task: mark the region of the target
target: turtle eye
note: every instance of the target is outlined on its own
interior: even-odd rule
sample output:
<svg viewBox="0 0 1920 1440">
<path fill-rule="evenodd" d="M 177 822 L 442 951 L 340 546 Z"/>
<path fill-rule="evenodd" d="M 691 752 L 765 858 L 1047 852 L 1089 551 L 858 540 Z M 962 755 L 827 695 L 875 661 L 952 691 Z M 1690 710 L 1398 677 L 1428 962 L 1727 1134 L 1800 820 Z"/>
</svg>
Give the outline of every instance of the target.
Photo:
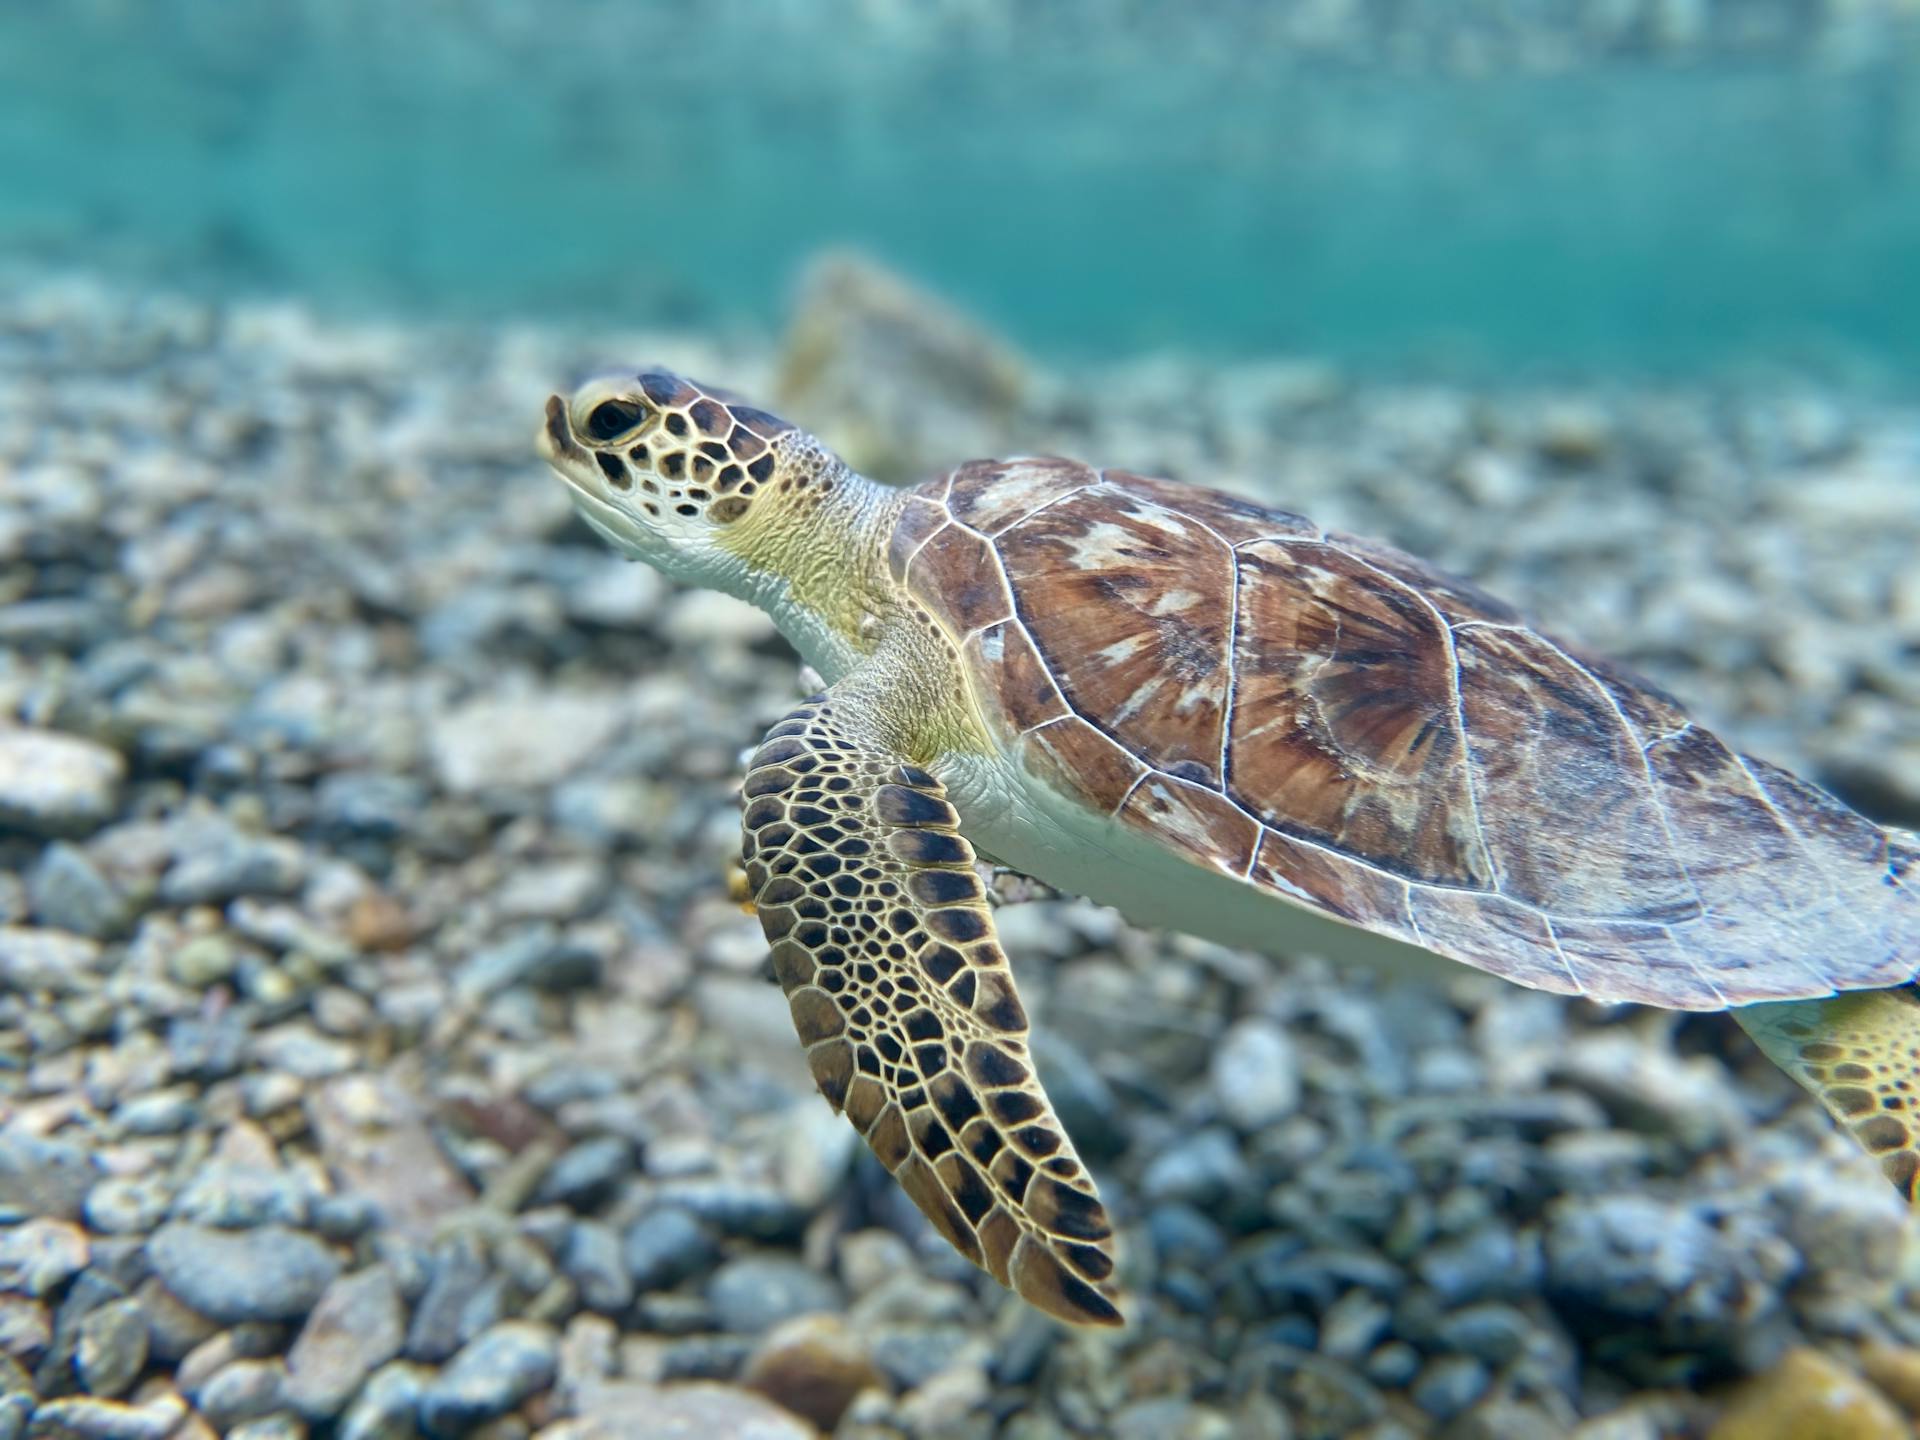
<svg viewBox="0 0 1920 1440">
<path fill-rule="evenodd" d="M 589 437 L 598 441 L 610 441 L 636 428 L 643 420 L 648 412 L 640 405 L 629 400 L 609 399 L 596 406 L 587 417 L 586 428 Z"/>
</svg>

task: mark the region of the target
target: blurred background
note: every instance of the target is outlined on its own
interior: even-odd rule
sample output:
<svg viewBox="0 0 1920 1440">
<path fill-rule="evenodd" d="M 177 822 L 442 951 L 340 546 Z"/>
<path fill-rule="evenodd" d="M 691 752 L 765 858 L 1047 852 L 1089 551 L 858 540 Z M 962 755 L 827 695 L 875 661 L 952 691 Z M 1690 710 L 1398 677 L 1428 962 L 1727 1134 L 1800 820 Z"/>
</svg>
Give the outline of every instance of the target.
<svg viewBox="0 0 1920 1440">
<path fill-rule="evenodd" d="M 756 922 L 729 899 L 742 753 L 801 696 L 794 657 L 763 615 L 620 562 L 582 527 L 530 448 L 544 398 L 592 368 L 662 362 L 781 409 L 877 478 L 910 484 L 974 455 L 1051 451 L 1225 488 L 1417 551 L 1649 675 L 1741 747 L 1815 778 L 1882 822 L 1920 826 L 1920 9 L 1912 0 L 1200 0 L 1180 5 L 986 0 L 18 0 L 0 8 L 0 1440 L 587 1440 L 695 1435 L 763 1440 L 1405 1440 L 1910 1440 L 1920 1403 L 1920 1257 L 1905 1210 L 1871 1164 L 1722 1018 L 1596 1008 L 1462 974 L 1448 986 L 1391 985 L 1303 954 L 1281 964 L 1158 933 L 1003 876 L 1001 913 L 1047 1086 L 1121 1225 L 1127 1330 L 1073 1335 L 1011 1300 L 950 1253 L 810 1087 Z"/>
<path fill-rule="evenodd" d="M 849 240 L 922 277 L 1043 354 L 1087 357 L 1164 344 L 1221 355 L 1300 350 L 1392 366 L 1441 359 L 1489 367 L 1660 367 L 1847 357 L 1910 369 L 1920 357 L 1920 63 L 1908 0 L 1485 0 L 1305 0 L 1173 7 L 1077 0 L 1014 7 L 971 0 L 723 0 L 705 5 L 327 0 L 236 7 L 221 0 L 77 0 L 10 7 L 1 27 L 0 232 L 13 248 L 109 260 L 176 283 L 310 295 L 331 305 L 492 318 L 532 314 L 635 323 L 770 326 L 809 255 Z"/>
</svg>

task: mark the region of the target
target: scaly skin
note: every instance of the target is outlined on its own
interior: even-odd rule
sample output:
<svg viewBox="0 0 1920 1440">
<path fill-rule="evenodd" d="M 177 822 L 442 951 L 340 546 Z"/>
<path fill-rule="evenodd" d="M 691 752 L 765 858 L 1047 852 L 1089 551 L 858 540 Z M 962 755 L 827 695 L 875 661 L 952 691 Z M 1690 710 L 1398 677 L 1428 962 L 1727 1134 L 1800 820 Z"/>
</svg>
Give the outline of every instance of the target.
<svg viewBox="0 0 1920 1440">
<path fill-rule="evenodd" d="M 1422 956 L 1431 951 L 1542 988 L 1705 1010 L 1765 996 L 1805 996 L 1733 1009 L 1767 1054 L 1824 1103 L 1911 1201 L 1919 1184 L 1920 1002 L 1912 985 L 1870 988 L 1913 973 L 1896 934 L 1917 868 L 1914 837 L 1879 830 L 1795 778 L 1729 754 L 1661 695 L 1577 663 L 1491 600 L 1396 553 L 1205 491 L 1059 461 L 980 462 L 913 496 L 867 481 L 794 426 L 668 374 L 600 380 L 550 404 L 539 444 L 587 522 L 627 555 L 762 607 L 830 685 L 770 732 L 746 781 L 743 852 L 751 891 L 817 1081 L 955 1248 L 1039 1307 L 1072 1323 L 1117 1324 L 1109 1220 L 1027 1061 L 1026 1023 L 960 828 L 1046 879 L 1219 942 L 1284 951 L 1300 917 Z M 1510 862 L 1563 859 L 1519 879 L 1572 900 L 1646 899 L 1644 846 L 1584 856 L 1558 815 L 1540 813 L 1539 785 L 1609 776 L 1609 744 L 1647 729 L 1632 763 L 1667 745 L 1659 792 L 1682 806 L 1724 922 L 1777 920 L 1754 876 L 1789 886 L 1846 876 L 1853 904 L 1814 939 L 1864 937 L 1851 953 L 1823 957 L 1788 925 L 1774 954 L 1725 941 L 1725 976 L 1745 992 L 1716 985 L 1715 951 L 1635 951 L 1649 925 L 1610 924 L 1608 904 L 1564 906 L 1567 928 L 1531 943 L 1514 907 L 1480 914 L 1502 877 L 1452 830 L 1419 824 L 1440 782 L 1398 786 L 1432 755 L 1420 700 L 1442 692 L 1461 711 L 1460 635 L 1473 634 L 1480 735 L 1512 742 L 1500 755 L 1536 755 L 1543 737 L 1586 736 L 1588 748 L 1561 746 L 1530 785 L 1508 784 L 1498 815 Z M 1219 773 L 1157 771 L 1089 723 L 1089 711 L 1117 726 L 1177 677 L 1152 646 L 1205 629 L 1204 564 L 1179 559 L 1195 525 L 1263 569 L 1231 585 L 1228 633 L 1270 639 L 1222 703 L 1253 697 L 1282 749 L 1248 802 L 1338 829 L 1353 817 L 1328 805 L 1359 777 L 1380 805 L 1362 812 L 1374 840 L 1342 848 L 1343 830 L 1295 851 L 1227 794 Z M 1376 902 L 1392 883 L 1381 833 L 1439 852 L 1441 886 L 1421 870 L 1423 927 Z M 1115 641 L 1103 587 L 1125 582 L 1155 599 Z M 1043 535 L 971 527 L 969 505 L 1046 518 Z M 1344 667 L 1304 688 L 1288 664 L 1341 651 Z M 1693 874 L 1655 845 L 1672 885 L 1707 918 Z M 1294 889 L 1253 883 L 1270 849 Z M 1103 494 L 1075 513 L 1046 507 L 1077 488 Z M 1457 765 L 1458 811 L 1476 813 L 1481 800 Z M 1731 843 L 1791 835 L 1804 852 Z M 1058 647 L 1042 661 L 1028 627 Z M 1314 762 L 1342 767 L 1316 782 Z M 1466 839 L 1487 846 L 1477 817 Z"/>
</svg>

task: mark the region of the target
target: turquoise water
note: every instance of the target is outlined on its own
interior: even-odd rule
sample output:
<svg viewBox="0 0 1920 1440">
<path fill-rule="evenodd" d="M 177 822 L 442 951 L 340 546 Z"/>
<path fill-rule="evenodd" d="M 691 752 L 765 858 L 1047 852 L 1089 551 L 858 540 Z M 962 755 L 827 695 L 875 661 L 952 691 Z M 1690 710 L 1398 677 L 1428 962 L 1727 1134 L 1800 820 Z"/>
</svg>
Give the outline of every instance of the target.
<svg viewBox="0 0 1920 1440">
<path fill-rule="evenodd" d="M 1130 6 L 1091 26 L 1086 6 L 1034 7 L 1034 18 L 930 27 L 880 5 L 494 4 L 14 3 L 0 10 L 0 250 L 103 263 L 177 283 L 304 294 L 341 308 L 765 327 L 776 323 L 798 267 L 824 246 L 852 243 L 918 275 L 1044 354 L 1091 355 L 1158 345 L 1227 353 L 1310 352 L 1365 362 L 1547 368 L 1679 368 L 1857 358 L 1896 376 L 1920 373 L 1920 51 L 1910 26 L 1877 32 L 1839 61 L 1777 45 L 1677 62 L 1621 46 L 1590 62 L 1480 68 L 1302 57 L 1259 28 L 1259 7 L 1211 4 L 1205 22 Z"/>
</svg>

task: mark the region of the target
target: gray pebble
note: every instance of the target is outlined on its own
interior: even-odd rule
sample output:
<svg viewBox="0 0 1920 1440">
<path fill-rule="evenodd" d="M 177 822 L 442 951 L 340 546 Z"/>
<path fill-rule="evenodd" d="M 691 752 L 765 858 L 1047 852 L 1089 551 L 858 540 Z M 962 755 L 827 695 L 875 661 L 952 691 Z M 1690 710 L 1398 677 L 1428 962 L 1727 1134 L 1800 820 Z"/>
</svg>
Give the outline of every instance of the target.
<svg viewBox="0 0 1920 1440">
<path fill-rule="evenodd" d="M 376 1371 L 362 1388 L 342 1418 L 337 1432 L 338 1440 L 412 1440 L 417 1434 L 416 1418 L 421 1392 L 433 1373 L 425 1367 L 405 1362 L 393 1362 Z"/>
<path fill-rule="evenodd" d="M 316 792 L 315 819 L 322 826 L 347 834 L 382 840 L 392 839 L 409 831 L 426 806 L 426 788 L 411 777 L 378 773 L 348 772 L 325 776 Z"/>
<path fill-rule="evenodd" d="M 1258 1132 L 1291 1114 L 1299 1106 L 1301 1091 L 1300 1067 L 1295 1046 L 1286 1031 L 1273 1021 L 1256 1017 L 1238 1021 L 1227 1030 L 1214 1052 L 1209 1065 L 1210 1082 L 1221 1113 L 1242 1133 Z"/>
<path fill-rule="evenodd" d="M 1202 1208 L 1215 1206 L 1250 1187 L 1251 1174 L 1231 1132 L 1223 1128 L 1209 1127 L 1177 1141 L 1149 1164 L 1141 1179 L 1141 1191 L 1150 1201 L 1184 1201 Z"/>
<path fill-rule="evenodd" d="M 557 1363 L 558 1339 L 549 1327 L 521 1321 L 502 1321 L 469 1343 L 421 1392 L 419 1406 L 420 1425 L 432 1436 L 456 1435 L 508 1411 L 553 1381 Z"/>
<path fill-rule="evenodd" d="M 596 952 L 557 934 L 550 925 L 538 925 L 477 951 L 455 972 L 454 985 L 459 994 L 480 999 L 519 985 L 554 992 L 578 989 L 599 982 L 603 961 Z"/>
<path fill-rule="evenodd" d="M 194 1389 L 193 1396 L 197 1408 L 214 1425 L 223 1431 L 243 1421 L 263 1417 L 282 1409 L 285 1404 L 286 1374 L 284 1362 L 278 1358 L 240 1358 L 219 1368 Z"/>
<path fill-rule="evenodd" d="M 577 1288 L 581 1303 L 589 1309 L 617 1315 L 633 1302 L 635 1283 L 624 1262 L 621 1237 L 611 1226 L 597 1221 L 579 1221 L 571 1227 L 561 1258 L 562 1269 Z"/>
<path fill-rule="evenodd" d="M 251 1230 L 227 1231 L 185 1222 L 171 1222 L 153 1235 L 147 1248 L 156 1272 L 169 1291 L 197 1312 L 224 1323 L 296 1319 L 305 1316 L 337 1274 L 339 1266 L 331 1251 L 311 1235 L 280 1225 L 264 1225 Z"/>
<path fill-rule="evenodd" d="M 724 1262 L 711 1278 L 705 1291 L 722 1329 L 737 1334 L 757 1334 L 795 1316 L 818 1311 L 839 1309 L 844 1302 L 837 1284 L 793 1258 L 777 1254 L 745 1254 Z"/>
<path fill-rule="evenodd" d="M 164 1440 L 188 1413 L 186 1403 L 176 1394 L 166 1393 L 137 1406 L 85 1395 L 46 1401 L 35 1412 L 27 1433 L 30 1440 Z"/>
<path fill-rule="evenodd" d="M 608 1198 L 614 1186 L 633 1171 L 635 1162 L 634 1149 L 629 1140 L 616 1136 L 603 1136 L 581 1142 L 571 1147 L 558 1158 L 541 1181 L 536 1197 L 542 1203 L 565 1203 L 581 1209 L 591 1208 Z"/>
<path fill-rule="evenodd" d="M 333 1281 L 316 1305 L 287 1355 L 287 1403 L 315 1421 L 338 1414 L 374 1370 L 399 1354 L 407 1319 L 391 1271 L 379 1264 Z"/>
<path fill-rule="evenodd" d="M 284 1411 L 242 1422 L 226 1432 L 225 1440 L 304 1440 L 308 1432 L 306 1422 L 299 1416 Z"/>
<path fill-rule="evenodd" d="M 701 1224 L 684 1209 L 669 1207 L 649 1211 L 629 1227 L 623 1240 L 623 1259 L 638 1291 L 666 1289 L 693 1275 L 704 1272 L 718 1262 L 720 1252 Z"/>
<path fill-rule="evenodd" d="M 297 844 L 283 839 L 251 836 L 230 830 L 181 854 L 162 877 L 158 892 L 160 900 L 169 905 L 221 904 L 239 897 L 252 895 L 281 896 L 296 893 L 306 876 L 305 856 Z"/>
<path fill-rule="evenodd" d="M 809 1210 L 776 1186 L 729 1178 L 675 1180 L 661 1185 L 656 1192 L 659 1202 L 683 1209 L 720 1235 L 774 1242 L 792 1242 L 799 1238 L 811 1217 Z"/>
<path fill-rule="evenodd" d="M 189 1128 L 199 1119 L 200 1109 L 192 1090 L 175 1089 L 166 1091 L 154 1091 L 132 1097 L 114 1110 L 114 1120 L 127 1134 L 152 1137 L 178 1134 Z"/>
<path fill-rule="evenodd" d="M 244 1229 L 272 1223 L 296 1227 L 306 1224 L 311 1199 L 305 1186 L 290 1173 L 261 1166 L 233 1163 L 215 1163 L 204 1167 L 176 1198 L 171 1213 L 173 1218 L 225 1229 Z"/>
<path fill-rule="evenodd" d="M 1323 1353 L 1347 1362 L 1357 1361 L 1375 1345 L 1392 1321 L 1392 1309 L 1363 1288 L 1346 1292 L 1323 1312 L 1320 1318 L 1319 1347 Z"/>
<path fill-rule="evenodd" d="M 1436 1337 L 1442 1345 L 1494 1365 L 1503 1365 L 1519 1357 L 1526 1347 L 1528 1336 L 1536 1327 L 1525 1314 L 1511 1306 L 1496 1302 L 1487 1302 L 1468 1306 L 1443 1317 L 1436 1328 Z"/>
<path fill-rule="evenodd" d="M 459 1347 L 463 1338 L 463 1318 L 482 1295 L 491 1277 L 484 1246 L 472 1235 L 459 1234 L 437 1245 L 430 1262 L 430 1279 L 414 1311 L 406 1339 L 405 1352 L 412 1359 L 433 1363 L 445 1362 Z"/>
<path fill-rule="evenodd" d="M 1408 1384 L 1419 1371 L 1421 1364 L 1421 1354 L 1412 1346 L 1402 1341 L 1391 1340 L 1376 1349 L 1366 1360 L 1365 1372 L 1377 1384 L 1391 1388 L 1399 1388 Z"/>
<path fill-rule="evenodd" d="M 36 1297 L 47 1295 L 83 1269 L 89 1258 L 88 1236 L 78 1226 L 62 1220 L 38 1219 L 0 1228 L 0 1287 Z"/>
<path fill-rule="evenodd" d="M 1537 1249 L 1501 1226 L 1488 1226 L 1463 1238 L 1434 1245 L 1421 1254 L 1416 1266 L 1419 1276 L 1449 1306 L 1487 1297 L 1527 1294 L 1537 1286 L 1540 1266 Z"/>
<path fill-rule="evenodd" d="M 129 902 L 99 870 L 85 852 L 66 842 L 49 843 L 27 880 L 31 910 L 38 923 L 96 939 L 111 939 L 127 929 L 131 911 Z"/>
<path fill-rule="evenodd" d="M 98 1176 L 93 1161 L 85 1149 L 65 1141 L 42 1139 L 24 1134 L 0 1133 L 0 1220 L 15 1221 L 38 1217 L 73 1219 L 80 1215 L 84 1199 Z"/>
<path fill-rule="evenodd" d="M 102 947 L 93 939 L 59 930 L 5 925 L 0 925 L 0 984 L 15 992 L 43 991 L 65 996 L 90 986 L 102 956 Z"/>
<path fill-rule="evenodd" d="M 1450 1420 L 1462 1413 L 1484 1394 L 1490 1379 L 1486 1366 L 1470 1356 L 1456 1355 L 1437 1358 L 1427 1364 L 1410 1388 L 1413 1399 L 1426 1413 L 1443 1422 Z"/>
<path fill-rule="evenodd" d="M 130 1390 L 145 1366 L 150 1343 L 147 1316 L 137 1300 L 127 1298 L 110 1301 L 89 1313 L 81 1323 L 75 1354 L 75 1367 L 84 1387 L 92 1394 L 116 1399 Z"/>
<path fill-rule="evenodd" d="M 81 837 L 97 829 L 114 815 L 126 767 L 119 753 L 78 736 L 6 725 L 0 727 L 0 828 L 14 828 L 42 836 Z"/>
</svg>

